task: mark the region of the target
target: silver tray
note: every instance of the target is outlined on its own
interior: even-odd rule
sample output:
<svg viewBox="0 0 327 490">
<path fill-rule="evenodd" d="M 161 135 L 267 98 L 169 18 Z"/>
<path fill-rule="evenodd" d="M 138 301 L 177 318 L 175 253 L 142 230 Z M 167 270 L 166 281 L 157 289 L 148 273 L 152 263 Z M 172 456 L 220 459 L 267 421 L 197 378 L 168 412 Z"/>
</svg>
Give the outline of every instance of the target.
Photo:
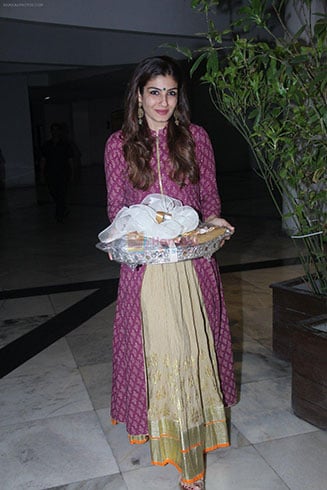
<svg viewBox="0 0 327 490">
<path fill-rule="evenodd" d="M 95 245 L 98 249 L 110 254 L 111 258 L 117 262 L 126 264 L 134 268 L 140 265 L 148 264 L 163 264 L 195 259 L 202 257 L 209 259 L 220 247 L 221 241 L 231 236 L 231 232 L 226 228 L 223 234 L 203 243 L 193 244 L 185 244 L 177 243 L 173 240 L 161 240 L 161 241 L 146 237 L 137 244 L 137 246 L 131 247 L 131 243 L 124 237 L 109 243 L 100 242 Z"/>
</svg>

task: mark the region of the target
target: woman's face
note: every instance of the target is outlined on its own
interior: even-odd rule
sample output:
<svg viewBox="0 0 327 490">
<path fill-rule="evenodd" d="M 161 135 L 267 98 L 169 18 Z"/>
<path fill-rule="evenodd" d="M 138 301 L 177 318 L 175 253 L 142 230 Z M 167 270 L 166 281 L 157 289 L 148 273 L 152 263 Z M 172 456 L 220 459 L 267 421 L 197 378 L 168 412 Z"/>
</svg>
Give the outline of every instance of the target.
<svg viewBox="0 0 327 490">
<path fill-rule="evenodd" d="M 139 100 L 142 104 L 146 119 L 148 124 L 151 129 L 156 131 L 165 127 L 166 126 L 176 107 L 178 100 L 178 86 L 176 81 L 169 75 L 165 76 L 160 75 L 151 79 L 150 79 L 144 87 L 143 94 L 139 94 Z"/>
</svg>

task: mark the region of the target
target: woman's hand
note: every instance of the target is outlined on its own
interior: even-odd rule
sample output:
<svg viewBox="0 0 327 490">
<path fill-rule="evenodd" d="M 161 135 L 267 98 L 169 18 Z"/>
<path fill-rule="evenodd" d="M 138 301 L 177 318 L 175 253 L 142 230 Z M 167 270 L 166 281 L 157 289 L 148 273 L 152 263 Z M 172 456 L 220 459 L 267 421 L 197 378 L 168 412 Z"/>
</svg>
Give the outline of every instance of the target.
<svg viewBox="0 0 327 490">
<path fill-rule="evenodd" d="M 229 240 L 231 236 L 235 231 L 235 227 L 234 227 L 226 220 L 213 215 L 208 218 L 204 221 L 208 224 L 211 224 L 218 227 L 223 227 L 227 228 L 230 232 L 230 235 L 225 237 L 225 239 L 221 241 L 220 245 L 220 249 L 224 244 L 225 240 Z"/>
<path fill-rule="evenodd" d="M 235 231 L 235 227 L 234 227 L 226 220 L 222 218 L 219 218 L 215 216 L 210 216 L 205 222 L 209 224 L 211 224 L 218 227 L 226 227 L 231 233 L 232 235 Z"/>
</svg>

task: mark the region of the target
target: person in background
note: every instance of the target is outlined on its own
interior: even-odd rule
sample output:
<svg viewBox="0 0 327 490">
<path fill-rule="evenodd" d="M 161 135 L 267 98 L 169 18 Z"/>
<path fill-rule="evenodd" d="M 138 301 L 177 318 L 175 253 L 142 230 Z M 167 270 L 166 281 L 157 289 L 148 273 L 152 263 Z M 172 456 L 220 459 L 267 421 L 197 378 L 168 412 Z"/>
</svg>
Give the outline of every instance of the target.
<svg viewBox="0 0 327 490">
<path fill-rule="evenodd" d="M 134 270 L 124 263 L 121 267 L 118 299 L 114 323 L 113 348 L 113 373 L 111 415 L 113 423 L 125 423 L 131 445 L 150 442 L 152 463 L 160 466 L 172 463 L 181 474 L 179 485 L 184 490 L 205 489 L 205 453 L 229 445 L 224 406 L 232 406 L 236 401 L 236 396 L 230 335 L 220 276 L 215 259 L 199 258 L 175 263 L 140 266 Z M 192 206 L 199 214 L 202 221 L 229 228 L 233 233 L 234 227 L 219 215 L 221 206 L 216 183 L 214 155 L 208 135 L 202 127 L 191 124 L 184 80 L 180 67 L 174 59 L 162 56 L 144 59 L 136 68 L 128 87 L 123 127 L 108 138 L 105 150 L 105 167 L 109 221 L 113 220 L 121 207 L 139 204 L 148 194 L 161 193 L 181 201 L 183 205 Z"/>
<path fill-rule="evenodd" d="M 69 126 L 67 124 L 63 124 L 61 125 L 62 129 L 62 136 L 63 138 L 71 147 L 73 155 L 73 169 L 74 183 L 78 183 L 81 179 L 82 173 L 81 175 L 82 166 L 81 164 L 82 154 L 79 148 L 76 143 L 72 138 L 70 134 Z"/>
<path fill-rule="evenodd" d="M 63 133 L 61 125 L 57 123 L 53 123 L 50 128 L 51 132 L 51 139 L 48 140 L 41 149 L 40 170 L 41 168 L 41 180 L 44 180 L 55 203 L 55 215 L 57 222 L 62 223 L 69 212 L 67 207 L 66 200 L 69 183 L 72 179 L 73 167 L 73 150 L 69 142 L 64 139 Z"/>
</svg>

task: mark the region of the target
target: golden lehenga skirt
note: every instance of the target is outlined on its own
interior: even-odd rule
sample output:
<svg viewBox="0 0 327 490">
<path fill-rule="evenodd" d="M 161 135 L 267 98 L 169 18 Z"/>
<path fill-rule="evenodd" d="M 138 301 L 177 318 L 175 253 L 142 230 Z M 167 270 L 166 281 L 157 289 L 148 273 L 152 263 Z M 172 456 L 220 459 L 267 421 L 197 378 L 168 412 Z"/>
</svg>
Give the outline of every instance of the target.
<svg viewBox="0 0 327 490">
<path fill-rule="evenodd" d="M 130 443 L 139 443 L 149 440 L 151 447 L 152 463 L 158 465 L 173 464 L 182 474 L 183 482 L 194 482 L 204 476 L 204 454 L 219 447 L 229 446 L 225 414 L 220 387 L 218 371 L 213 339 L 196 273 L 191 260 L 177 263 L 148 266 L 145 272 L 141 294 L 144 351 L 147 386 L 148 418 L 149 435 L 130 436 Z"/>
</svg>

